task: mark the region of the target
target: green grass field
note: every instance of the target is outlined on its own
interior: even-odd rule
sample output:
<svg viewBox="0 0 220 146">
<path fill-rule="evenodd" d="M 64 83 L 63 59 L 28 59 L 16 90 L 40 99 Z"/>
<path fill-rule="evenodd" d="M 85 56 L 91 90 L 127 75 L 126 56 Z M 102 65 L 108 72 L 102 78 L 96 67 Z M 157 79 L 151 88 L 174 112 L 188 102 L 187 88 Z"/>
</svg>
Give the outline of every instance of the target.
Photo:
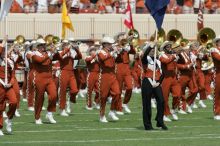
<svg viewBox="0 0 220 146">
<path fill-rule="evenodd" d="M 0 137 L 0 146 L 12 145 L 17 146 L 42 146 L 46 145 L 55 146 L 64 146 L 68 145 L 75 146 L 83 145 L 90 146 L 140 146 L 154 146 L 152 145 L 161 146 L 220 146 L 220 121 L 213 121 L 212 101 L 205 101 L 209 108 L 203 109 L 197 109 L 193 110 L 193 114 L 183 115 L 179 115 L 180 120 L 175 122 L 167 123 L 169 130 L 167 131 L 162 131 L 158 129 L 151 132 L 143 130 L 142 117 L 141 96 L 134 93 L 130 106 L 133 114 L 120 116 L 120 121 L 116 122 L 110 122 L 106 124 L 99 123 L 98 119 L 99 115 L 99 111 L 96 110 L 90 111 L 85 110 L 85 99 L 79 98 L 77 104 L 72 105 L 73 113 L 68 117 L 60 117 L 56 112 L 55 118 L 58 123 L 53 125 L 46 123 L 42 125 L 34 125 L 34 117 L 32 112 L 27 111 L 26 104 L 22 102 L 20 112 L 23 116 L 20 118 L 15 118 L 13 121 L 13 134 Z M 45 111 L 42 114 L 42 120 L 45 121 Z M 109 105 L 108 105 L 106 114 L 109 110 Z M 155 128 L 155 121 L 152 122 Z M 154 111 L 153 118 L 155 115 L 155 109 Z"/>
</svg>

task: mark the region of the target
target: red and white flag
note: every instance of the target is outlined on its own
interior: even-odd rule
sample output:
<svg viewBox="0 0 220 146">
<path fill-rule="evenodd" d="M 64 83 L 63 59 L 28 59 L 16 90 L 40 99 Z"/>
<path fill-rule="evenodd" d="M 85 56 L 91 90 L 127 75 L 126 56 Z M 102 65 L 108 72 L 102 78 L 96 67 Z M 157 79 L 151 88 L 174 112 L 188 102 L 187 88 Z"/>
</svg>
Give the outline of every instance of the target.
<svg viewBox="0 0 220 146">
<path fill-rule="evenodd" d="M 203 10 L 204 6 L 202 2 L 200 1 L 202 0 L 200 0 L 199 9 L 198 16 L 197 25 L 198 31 L 204 27 L 204 23 L 203 14 Z"/>
<path fill-rule="evenodd" d="M 124 23 L 126 27 L 128 27 L 130 29 L 134 29 L 132 15 L 131 8 L 129 0 L 128 0 L 127 9 L 125 11 Z"/>
<path fill-rule="evenodd" d="M 16 3 L 23 9 L 24 6 L 23 1 L 24 0 L 15 0 Z"/>
</svg>

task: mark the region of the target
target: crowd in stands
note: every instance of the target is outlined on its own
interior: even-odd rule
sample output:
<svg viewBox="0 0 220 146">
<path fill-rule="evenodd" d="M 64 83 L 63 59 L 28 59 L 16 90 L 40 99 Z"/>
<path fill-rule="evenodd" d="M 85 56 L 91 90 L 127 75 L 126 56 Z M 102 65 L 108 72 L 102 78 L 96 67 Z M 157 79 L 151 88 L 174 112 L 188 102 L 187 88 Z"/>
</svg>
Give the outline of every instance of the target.
<svg viewBox="0 0 220 146">
<path fill-rule="evenodd" d="M 125 10 L 127 5 L 128 0 L 66 0 L 66 1 L 68 8 L 69 13 L 124 13 Z M 201 6 L 203 6 L 203 12 L 206 14 L 220 13 L 220 0 L 170 0 L 170 4 L 169 4 L 167 9 L 167 13 L 176 14 L 189 14 L 198 13 L 199 8 L 201 2 Z M 23 5 L 20 4 L 14 0 L 11 10 L 11 13 L 59 13 L 61 12 L 62 2 L 64 0 L 23 0 Z M 146 7 L 145 9 L 144 1 L 146 0 L 129 0 L 131 5 L 132 13 L 144 14 L 149 12 L 148 11 Z"/>
</svg>

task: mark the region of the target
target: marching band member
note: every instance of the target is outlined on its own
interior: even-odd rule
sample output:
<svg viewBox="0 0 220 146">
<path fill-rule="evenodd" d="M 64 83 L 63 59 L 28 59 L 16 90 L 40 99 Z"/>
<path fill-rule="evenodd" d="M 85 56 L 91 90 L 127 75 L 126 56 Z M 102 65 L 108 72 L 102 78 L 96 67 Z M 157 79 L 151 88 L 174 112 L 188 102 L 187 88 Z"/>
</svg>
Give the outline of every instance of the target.
<svg viewBox="0 0 220 146">
<path fill-rule="evenodd" d="M 26 65 L 28 64 L 25 63 L 25 59 L 27 59 L 25 56 L 27 52 L 27 51 L 31 50 L 29 48 L 31 44 L 29 41 L 27 41 L 25 42 L 23 48 L 24 46 L 24 50 L 21 52 L 22 60 L 24 64 L 24 80 L 21 88 L 22 90 L 23 101 L 26 102 L 27 102 L 27 97 L 26 93 L 27 89 L 27 81 L 28 67 Z"/>
<path fill-rule="evenodd" d="M 201 52 L 203 48 L 201 45 L 198 49 L 198 47 L 196 42 L 195 42 L 191 44 L 190 45 L 190 58 L 195 60 L 193 62 L 196 64 L 195 69 L 196 81 L 198 88 L 198 94 L 200 95 L 200 99 L 206 99 L 205 84 L 205 79 L 202 69 L 201 71 L 202 65 L 202 61 L 204 60 L 208 60 L 208 59 L 207 55 L 203 55 L 205 54 Z M 187 104 L 190 106 L 194 103 L 196 96 L 195 94 L 194 96 L 190 96 L 190 98 L 187 98 Z M 199 105 L 203 108 L 207 107 L 206 106 L 203 101 L 204 100 L 200 100 L 199 103 Z"/>
<path fill-rule="evenodd" d="M 74 73 L 74 60 L 78 60 L 82 58 L 82 54 L 80 52 L 78 48 L 78 46 L 74 46 L 67 41 L 69 40 L 64 40 L 63 43 L 62 48 L 63 50 L 64 51 L 60 52 L 59 62 L 60 60 L 60 71 L 61 69 L 60 78 L 60 93 L 59 97 L 60 101 L 60 108 L 61 112 L 60 115 L 63 116 L 68 116 L 68 114 L 65 109 L 66 107 L 66 95 L 67 89 L 69 86 L 70 90 L 70 101 L 73 103 L 77 102 L 76 101 L 76 96 L 78 92 L 75 74 Z"/>
<path fill-rule="evenodd" d="M 35 114 L 35 123 L 38 124 L 42 124 L 41 118 L 40 115 L 42 110 L 44 99 L 44 95 L 46 91 L 48 95 L 48 105 L 47 110 L 46 119 L 48 119 L 50 123 L 55 124 L 56 122 L 53 117 L 52 113 L 56 111 L 56 99 L 57 95 L 56 90 L 56 86 L 53 80 L 52 75 L 52 64 L 53 56 L 55 52 L 55 48 L 52 48 L 52 49 L 48 51 L 45 46 L 45 41 L 42 39 L 38 39 L 36 44 L 37 48 L 37 52 L 36 50 L 31 58 L 32 64 L 33 62 L 34 72 L 34 83 L 36 96 L 35 97 L 35 110 L 34 108 Z"/>
<path fill-rule="evenodd" d="M 29 111 L 34 111 L 34 84 L 33 79 L 34 81 L 34 73 L 35 71 L 33 66 L 32 59 L 31 59 L 34 54 L 34 52 L 35 52 L 37 48 L 36 47 L 36 42 L 34 39 L 31 43 L 29 50 L 26 51 L 24 60 L 25 64 L 26 67 L 28 71 L 27 76 L 27 88 L 26 92 L 28 108 Z"/>
<path fill-rule="evenodd" d="M 129 63 L 130 62 L 129 55 L 130 54 L 135 54 L 136 52 L 134 48 L 129 44 L 127 38 L 125 38 L 125 34 L 123 33 L 122 33 L 118 35 L 117 38 L 119 45 L 120 52 L 117 57 L 115 61 L 116 63 L 115 72 L 116 70 L 116 76 L 119 83 L 121 93 L 124 85 L 126 88 L 123 104 L 122 103 L 122 99 L 120 94 L 119 96 L 119 100 L 117 103 L 117 109 L 116 114 L 121 115 L 123 115 L 122 108 L 122 106 L 126 114 L 127 113 L 131 113 L 131 111 L 128 106 L 128 104 L 130 100 L 132 95 L 132 91 L 133 87 L 131 71 Z"/>
<path fill-rule="evenodd" d="M 144 51 L 145 51 L 144 54 L 142 58 L 142 63 L 144 71 L 143 75 L 142 88 L 142 94 L 143 114 L 143 121 L 145 129 L 146 130 L 153 130 L 152 124 L 151 121 L 151 113 L 152 115 L 151 106 L 151 101 L 152 95 L 154 95 L 157 102 L 157 114 L 155 119 L 157 122 L 156 126 L 159 127 L 161 127 L 162 130 L 168 130 L 168 129 L 164 123 L 163 121 L 164 111 L 164 99 L 162 91 L 161 85 L 160 85 L 163 79 L 163 75 L 161 67 L 161 63 L 158 59 L 154 58 L 154 51 L 155 45 L 154 43 L 150 43 L 145 46 Z M 154 68 L 154 62 L 156 62 L 155 67 L 155 80 L 153 80 Z M 153 60 L 156 59 L 156 61 Z"/>
<path fill-rule="evenodd" d="M 172 45 L 172 42 L 166 41 L 161 45 L 160 50 L 165 52 L 160 55 L 159 60 L 161 61 L 161 65 L 164 75 L 164 79 L 161 85 L 163 93 L 165 105 L 164 106 L 164 121 L 168 121 L 169 122 L 171 121 L 168 116 L 172 114 L 172 116 L 174 120 L 178 120 L 178 117 L 175 110 L 178 109 L 179 103 L 179 101 L 181 97 L 181 87 L 177 79 L 177 74 L 176 72 L 177 68 L 177 64 L 178 56 L 176 56 L 171 49 Z M 171 91 L 173 98 L 172 106 L 172 110 L 170 110 L 169 105 L 169 97 Z"/>
<path fill-rule="evenodd" d="M 14 42 L 14 44 L 9 51 L 8 54 L 10 58 L 13 62 L 14 64 L 14 72 L 13 70 L 14 75 L 13 78 L 14 76 L 14 81 L 12 86 L 15 92 L 17 99 L 17 108 L 15 112 L 15 116 L 18 117 L 20 117 L 20 114 L 18 110 L 20 106 L 20 90 L 18 82 L 15 76 L 15 70 L 19 69 L 18 68 L 18 65 L 21 61 L 22 63 L 22 57 L 20 51 L 21 53 L 22 46 L 21 48 L 17 42 Z"/>
<path fill-rule="evenodd" d="M 211 85 L 213 81 L 214 77 L 214 70 L 212 68 L 208 68 L 210 69 L 204 70 L 203 71 L 205 78 L 205 89 L 207 97 L 207 99 L 212 100 L 213 100 L 212 94 L 212 90 Z"/>
<path fill-rule="evenodd" d="M 141 60 L 141 56 L 140 58 L 141 53 L 139 52 L 138 51 L 135 55 L 135 58 L 133 68 L 131 70 L 132 75 L 134 82 L 134 92 L 139 93 L 141 92 L 141 86 L 142 70 L 143 70 Z"/>
<path fill-rule="evenodd" d="M 114 121 L 115 121 L 119 120 L 114 111 L 115 109 L 116 111 L 116 103 L 114 103 L 118 101 L 117 97 L 121 94 L 120 91 L 119 83 L 118 83 L 115 72 L 115 59 L 117 56 L 117 50 L 113 50 L 112 52 L 112 44 L 115 42 L 113 38 L 105 36 L 102 40 L 102 45 L 103 49 L 98 52 L 98 60 L 100 64 L 101 75 L 100 84 L 100 100 L 101 104 L 100 109 L 100 122 L 106 123 L 108 122 L 105 116 L 105 108 L 108 96 L 111 95 L 112 99 L 110 111 L 108 116 Z"/>
<path fill-rule="evenodd" d="M 15 92 L 12 86 L 14 83 L 14 79 L 15 79 L 14 75 L 16 75 L 13 73 L 14 67 L 13 61 L 8 58 L 7 61 L 5 59 L 5 47 L 4 49 L 5 43 L 3 42 L 0 46 L 0 57 L 1 55 L 0 64 L 0 136 L 2 136 L 4 135 L 2 131 L 3 125 L 3 111 L 4 111 L 6 106 L 6 102 L 10 103 L 9 104 L 9 109 L 7 113 L 7 117 L 5 121 L 6 125 L 6 129 L 8 133 L 11 133 L 12 131 L 12 120 L 16 110 L 17 104 L 17 100 Z M 7 77 L 8 83 L 5 83 L 6 72 L 7 72 Z M 7 62 L 7 71 L 5 67 L 6 63 L 5 62 Z"/>
<path fill-rule="evenodd" d="M 188 113 L 192 113 L 192 111 L 191 107 L 186 104 L 186 99 L 187 99 L 185 95 L 186 87 L 190 88 L 189 89 L 189 95 L 188 97 L 189 99 L 197 95 L 198 89 L 196 81 L 194 69 L 195 69 L 193 65 L 194 65 L 191 61 L 190 57 L 189 56 L 188 47 L 187 49 L 186 47 L 182 49 L 178 56 L 179 56 L 179 58 L 177 62 L 177 67 L 180 73 L 179 78 L 179 82 L 181 86 L 182 90 L 181 103 L 179 113 L 182 114 L 186 114 L 185 110 L 186 112 L 186 109 Z"/>
<path fill-rule="evenodd" d="M 96 54 L 97 48 L 93 46 L 89 48 L 89 57 L 88 55 L 85 59 L 88 70 L 87 81 L 87 87 L 88 93 L 87 91 L 86 105 L 86 109 L 88 110 L 92 110 L 92 93 L 95 89 L 96 96 L 95 94 L 95 99 L 94 104 L 96 109 L 100 109 L 99 102 L 98 84 L 100 73 L 100 69 Z"/>
<path fill-rule="evenodd" d="M 216 37 L 213 41 L 213 42 L 216 46 L 216 48 L 212 48 L 211 51 L 211 55 L 213 60 L 214 66 L 216 72 L 215 79 L 215 83 L 216 87 L 215 85 L 214 98 L 214 119 L 216 120 L 220 120 L 220 85 L 219 87 L 220 83 L 220 36 Z"/>
<path fill-rule="evenodd" d="M 57 91 L 56 91 L 58 95 L 59 87 L 59 82 L 60 68 L 60 62 L 56 60 L 57 61 L 53 61 L 52 63 L 52 67 L 53 73 L 52 71 L 53 77 L 53 79 L 56 86 Z M 57 97 L 57 102 L 59 99 L 57 95 Z"/>
</svg>

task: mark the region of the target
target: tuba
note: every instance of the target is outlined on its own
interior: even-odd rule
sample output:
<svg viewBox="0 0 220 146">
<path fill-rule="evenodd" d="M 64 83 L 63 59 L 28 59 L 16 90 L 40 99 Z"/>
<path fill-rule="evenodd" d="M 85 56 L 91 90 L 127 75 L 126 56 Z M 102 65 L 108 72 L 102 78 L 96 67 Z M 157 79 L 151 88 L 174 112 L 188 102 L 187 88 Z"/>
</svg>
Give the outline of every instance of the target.
<svg viewBox="0 0 220 146">
<path fill-rule="evenodd" d="M 208 52 L 209 50 L 209 49 L 213 47 L 213 43 L 212 42 L 213 40 L 216 36 L 215 31 L 210 28 L 206 27 L 206 28 L 201 29 L 198 34 L 197 37 L 198 42 L 206 49 L 207 49 Z"/>
<path fill-rule="evenodd" d="M 213 42 L 212 44 L 214 37 L 215 39 L 216 35 L 213 29 L 206 27 L 202 29 L 201 29 L 198 34 L 197 37 L 198 42 L 202 45 L 204 49 L 203 48 L 203 53 L 205 54 L 209 54 L 211 47 L 212 49 L 213 45 Z M 202 70 L 208 70 L 213 68 L 214 66 L 212 59 L 210 56 L 211 55 L 209 55 L 208 60 L 209 61 L 202 61 Z"/>
<path fill-rule="evenodd" d="M 159 47 L 163 44 L 162 43 L 166 40 L 166 33 L 164 29 L 162 28 L 158 31 L 157 38 L 157 43 Z M 156 32 L 150 37 L 150 41 L 154 41 L 156 36 Z"/>
<path fill-rule="evenodd" d="M 172 41 L 174 44 L 173 43 L 173 48 L 175 48 L 179 46 L 181 46 L 181 41 L 183 40 L 183 36 L 181 32 L 179 30 L 173 29 L 169 31 L 167 35 L 167 39 L 168 41 Z"/>
</svg>

